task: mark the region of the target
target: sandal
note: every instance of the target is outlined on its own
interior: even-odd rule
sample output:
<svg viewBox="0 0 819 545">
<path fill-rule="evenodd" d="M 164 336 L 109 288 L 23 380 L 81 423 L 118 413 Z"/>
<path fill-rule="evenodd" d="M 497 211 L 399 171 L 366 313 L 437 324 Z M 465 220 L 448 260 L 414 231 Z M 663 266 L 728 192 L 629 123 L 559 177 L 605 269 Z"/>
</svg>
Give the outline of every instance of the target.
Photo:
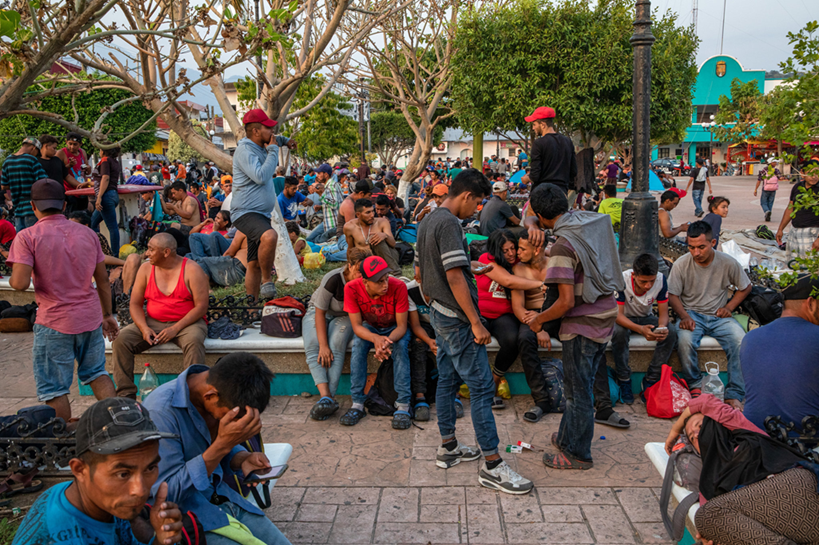
<svg viewBox="0 0 819 545">
<path fill-rule="evenodd" d="M 393 416 L 392 424 L 392 428 L 402 430 L 411 428 L 411 418 L 409 412 L 401 410 L 396 410 Z"/>
<path fill-rule="evenodd" d="M 598 419 L 596 416 L 594 422 L 601 424 L 606 425 L 617 428 L 625 429 L 630 427 L 630 423 L 625 419 L 620 416 L 616 411 L 613 411 L 611 415 L 606 419 Z"/>
<path fill-rule="evenodd" d="M 314 420 L 323 421 L 327 419 L 339 409 L 339 404 L 334 399 L 327 397 L 322 397 L 312 408 L 309 414 L 309 417 Z"/>
<path fill-rule="evenodd" d="M 544 413 L 543 409 L 537 406 L 534 406 L 524 413 L 523 418 L 527 422 L 535 423 L 539 422 L 542 417 Z"/>
<path fill-rule="evenodd" d="M 11 475 L 4 481 L 0 485 L 0 497 L 4 498 L 8 498 L 17 494 L 23 494 L 37 492 L 43 488 L 44 484 L 39 480 L 34 480 L 34 478 L 40 471 L 35 468 L 25 474 L 19 473 L 15 473 Z"/>
<path fill-rule="evenodd" d="M 560 451 L 562 451 L 563 450 L 559 443 L 558 438 L 559 432 L 553 432 L 551 436 L 551 444 Z"/>
<path fill-rule="evenodd" d="M 430 421 L 430 406 L 424 401 L 420 401 L 415 405 L 414 410 L 415 416 L 415 420 L 420 421 Z"/>
<path fill-rule="evenodd" d="M 491 405 L 491 409 L 494 410 L 502 410 L 506 408 L 506 406 L 504 402 L 502 397 L 498 396 L 494 396 Z"/>
<path fill-rule="evenodd" d="M 463 418 L 465 413 L 464 408 L 462 401 L 458 398 L 456 398 L 455 401 L 455 405 L 456 419 L 458 419 Z"/>
<path fill-rule="evenodd" d="M 542 461 L 548 467 L 555 469 L 563 469 L 586 470 L 593 468 L 593 462 L 580 460 L 564 452 L 561 452 L 557 454 L 544 454 Z"/>
<path fill-rule="evenodd" d="M 357 424 L 362 419 L 366 416 L 366 412 L 354 408 L 350 408 L 340 419 L 340 424 L 347 426 L 353 426 Z"/>
</svg>

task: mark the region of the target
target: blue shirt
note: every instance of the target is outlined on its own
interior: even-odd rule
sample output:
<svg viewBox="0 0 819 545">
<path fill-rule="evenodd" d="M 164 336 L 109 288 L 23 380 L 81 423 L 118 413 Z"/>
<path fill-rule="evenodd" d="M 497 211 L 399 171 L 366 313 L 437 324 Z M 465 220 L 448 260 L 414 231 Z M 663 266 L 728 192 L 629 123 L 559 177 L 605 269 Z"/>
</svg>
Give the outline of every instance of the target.
<svg viewBox="0 0 819 545">
<path fill-rule="evenodd" d="M 287 198 L 283 192 L 278 197 L 279 206 L 281 210 L 283 217 L 286 221 L 297 219 L 298 211 L 298 204 L 306 200 L 306 197 L 297 190 L 292 198 Z"/>
<path fill-rule="evenodd" d="M 240 140 L 233 158 L 233 191 L 234 195 L 231 204 L 231 217 L 233 221 L 247 213 L 257 213 L 269 217 L 275 206 L 276 193 L 273 180 L 278 163 L 279 146 L 283 146 L 290 140 L 279 135 L 276 139 L 276 145 L 269 145 L 266 150 L 247 138 Z"/>
<path fill-rule="evenodd" d="M 83 513 L 68 501 L 64 492 L 73 482 L 69 481 L 57 484 L 42 493 L 30 509 L 17 531 L 12 545 L 48 544 L 71 545 L 136 545 L 140 543 L 134 536 L 129 522 L 115 517 L 111 522 L 101 522 Z"/>
<path fill-rule="evenodd" d="M 764 421 L 767 416 L 781 416 L 785 423 L 792 422 L 799 426 L 806 415 L 819 415 L 819 327 L 799 317 L 782 317 L 762 327 L 751 330 L 744 336 L 740 350 L 740 361 L 746 389 L 744 416 L 754 424 L 764 430 Z"/>
<path fill-rule="evenodd" d="M 159 465 L 159 476 L 152 490 L 152 498 L 163 481 L 168 482 L 168 499 L 178 504 L 183 513 L 189 510 L 195 512 L 207 532 L 228 525 L 227 515 L 217 506 L 209 502 L 214 491 L 248 512 L 263 516 L 261 511 L 229 486 L 226 481 L 235 475 L 244 476 L 230 469 L 230 461 L 235 454 L 246 450 L 238 445 L 226 456 L 209 477 L 202 455 L 211 444 L 211 436 L 205 421 L 191 402 L 187 379 L 188 375 L 207 371 L 209 367 L 202 365 L 192 365 L 173 380 L 158 387 L 143 403 L 150 412 L 151 418 L 160 431 L 171 432 L 178 435 L 181 439 L 163 439 L 160 443 L 159 454 L 161 458 Z"/>
<path fill-rule="evenodd" d="M 281 194 L 284 188 L 285 182 L 285 177 L 282 176 L 278 176 L 273 179 L 274 189 L 277 196 Z"/>
</svg>

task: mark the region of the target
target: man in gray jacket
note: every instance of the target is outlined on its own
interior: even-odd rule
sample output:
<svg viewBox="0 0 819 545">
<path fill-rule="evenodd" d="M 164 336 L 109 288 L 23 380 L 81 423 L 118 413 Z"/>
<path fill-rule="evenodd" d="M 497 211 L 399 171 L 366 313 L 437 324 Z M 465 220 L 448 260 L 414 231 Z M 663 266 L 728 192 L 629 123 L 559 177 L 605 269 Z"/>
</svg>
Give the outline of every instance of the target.
<svg viewBox="0 0 819 545">
<path fill-rule="evenodd" d="M 273 181 L 278 163 L 279 146 L 286 146 L 292 150 L 296 148 L 296 142 L 285 137 L 275 135 L 273 129 L 278 122 L 270 119 L 262 109 L 252 109 L 243 116 L 246 137 L 239 142 L 233 160 L 233 197 L 230 210 L 233 223 L 247 238 L 248 248 L 248 263 L 245 281 L 247 294 L 264 299 L 276 298 L 276 289 L 272 277 L 278 235 L 271 225 L 270 213 L 275 209 L 276 194 Z"/>
</svg>

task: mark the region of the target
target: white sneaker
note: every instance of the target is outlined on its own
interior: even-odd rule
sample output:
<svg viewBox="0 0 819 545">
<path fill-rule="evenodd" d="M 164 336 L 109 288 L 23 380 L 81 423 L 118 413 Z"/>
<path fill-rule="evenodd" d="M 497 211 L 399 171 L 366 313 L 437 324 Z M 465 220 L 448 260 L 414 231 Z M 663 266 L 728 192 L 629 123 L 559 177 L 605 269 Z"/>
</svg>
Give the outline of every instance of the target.
<svg viewBox="0 0 819 545">
<path fill-rule="evenodd" d="M 451 452 L 441 445 L 437 448 L 436 465 L 441 468 L 446 469 L 453 467 L 463 461 L 473 461 L 479 459 L 481 455 L 480 449 L 464 445 L 459 442 L 457 448 Z"/>
<path fill-rule="evenodd" d="M 485 461 L 479 473 L 479 484 L 485 487 L 501 491 L 505 493 L 519 495 L 527 494 L 533 490 L 534 484 L 529 480 L 523 477 L 516 472 L 504 461 L 499 464 L 495 469 L 489 471 Z"/>
</svg>

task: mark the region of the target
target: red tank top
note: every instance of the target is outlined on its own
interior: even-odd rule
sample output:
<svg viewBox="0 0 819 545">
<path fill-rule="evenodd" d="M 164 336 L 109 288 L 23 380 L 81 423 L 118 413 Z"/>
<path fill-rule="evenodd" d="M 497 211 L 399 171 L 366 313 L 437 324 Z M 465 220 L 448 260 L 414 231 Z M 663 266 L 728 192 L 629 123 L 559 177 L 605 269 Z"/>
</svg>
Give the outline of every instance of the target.
<svg viewBox="0 0 819 545">
<path fill-rule="evenodd" d="M 83 177 L 81 165 L 85 163 L 85 156 L 83 150 L 81 149 L 75 154 L 71 153 L 67 148 L 62 148 L 62 150 L 65 154 L 67 158 L 75 160 L 74 165 L 68 169 L 71 174 L 78 182 L 82 182 Z M 69 182 L 64 181 L 64 187 L 66 191 L 75 189 L 67 183 Z"/>
<path fill-rule="evenodd" d="M 195 305 L 191 294 L 184 281 L 185 266 L 188 259 L 184 257 L 176 286 L 170 295 L 163 294 L 156 284 L 154 273 L 155 267 L 151 266 L 151 272 L 144 296 L 147 301 L 147 314 L 152 318 L 162 322 L 178 322 L 193 309 Z"/>
</svg>

